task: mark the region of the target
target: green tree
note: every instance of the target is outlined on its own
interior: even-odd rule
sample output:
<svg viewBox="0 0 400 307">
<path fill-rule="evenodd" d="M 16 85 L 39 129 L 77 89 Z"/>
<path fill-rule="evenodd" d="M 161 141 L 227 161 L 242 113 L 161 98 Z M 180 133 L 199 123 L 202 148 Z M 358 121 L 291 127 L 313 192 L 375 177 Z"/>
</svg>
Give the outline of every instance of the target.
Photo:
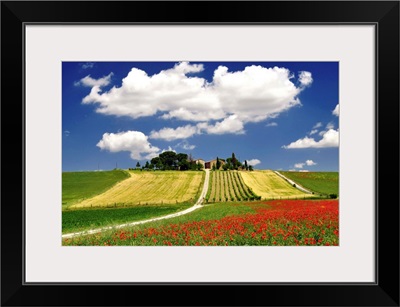
<svg viewBox="0 0 400 307">
<path fill-rule="evenodd" d="M 176 155 L 177 165 L 178 166 L 180 170 L 188 170 L 191 166 L 188 160 L 188 155 L 183 153 L 180 153 Z"/>
<path fill-rule="evenodd" d="M 251 165 L 249 165 L 249 171 L 253 171 L 253 166 Z"/>
<path fill-rule="evenodd" d="M 231 157 L 226 159 L 227 161 L 227 163 L 226 164 L 228 169 L 233 170 L 234 168 L 234 166 L 232 158 Z"/>
<path fill-rule="evenodd" d="M 218 157 L 217 156 L 216 163 L 216 169 L 218 169 L 219 170 L 221 166 L 221 163 Z"/>
<path fill-rule="evenodd" d="M 136 164 L 136 168 L 140 168 L 140 165 L 139 160 Z"/>
<path fill-rule="evenodd" d="M 178 162 L 179 169 L 182 171 L 187 170 L 190 168 L 190 163 L 185 159 Z"/>
<path fill-rule="evenodd" d="M 192 159 L 189 163 L 189 169 L 192 170 L 196 170 L 197 169 L 197 165 L 195 161 L 193 160 Z"/>
<path fill-rule="evenodd" d="M 199 168 L 198 164 L 191 157 L 184 153 L 177 153 L 173 151 L 165 151 L 158 156 L 151 159 L 151 163 L 148 166 L 150 169 L 154 169 L 154 168 L 162 170 L 176 170 L 178 169 L 183 171 L 188 170 L 196 170 L 203 168 L 203 165 Z M 145 166 L 147 167 L 147 162 Z"/>
<path fill-rule="evenodd" d="M 232 164 L 235 169 L 236 169 L 237 165 L 237 160 L 234 153 L 232 153 Z"/>
<path fill-rule="evenodd" d="M 160 158 L 159 157 L 155 157 L 151 159 L 151 164 L 155 165 L 156 166 L 160 160 Z"/>
<path fill-rule="evenodd" d="M 169 169 L 167 170 L 174 169 L 177 165 L 177 156 L 175 152 L 171 151 L 165 151 L 159 155 L 159 157 L 163 165 L 163 169 Z"/>
<path fill-rule="evenodd" d="M 233 170 L 237 170 L 238 168 L 239 167 L 243 165 L 236 159 L 236 158 L 234 153 L 232 153 L 232 157 L 227 158 L 226 160 L 226 164 L 227 164 L 229 169 Z"/>
<path fill-rule="evenodd" d="M 246 159 L 244 163 L 244 167 L 247 171 L 249 168 L 248 164 L 247 161 Z"/>
<path fill-rule="evenodd" d="M 197 170 L 199 170 L 199 171 L 203 169 L 203 165 L 199 162 L 197 164 Z"/>
<path fill-rule="evenodd" d="M 180 153 L 176 155 L 176 159 L 180 162 L 184 161 L 186 160 L 187 162 L 188 158 L 188 155 L 183 153 Z"/>
</svg>

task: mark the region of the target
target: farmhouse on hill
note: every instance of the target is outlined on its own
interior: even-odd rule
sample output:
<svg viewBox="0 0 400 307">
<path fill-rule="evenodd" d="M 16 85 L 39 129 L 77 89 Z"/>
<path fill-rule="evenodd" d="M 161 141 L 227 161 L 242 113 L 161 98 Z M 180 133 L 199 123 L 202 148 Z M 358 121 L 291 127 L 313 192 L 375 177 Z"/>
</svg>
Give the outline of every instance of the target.
<svg viewBox="0 0 400 307">
<path fill-rule="evenodd" d="M 195 162 L 196 164 L 200 164 L 204 167 L 202 168 L 205 168 L 205 161 L 202 159 L 196 159 Z"/>
<path fill-rule="evenodd" d="M 214 165 L 215 167 L 218 159 L 214 159 L 209 161 L 205 161 L 201 159 L 199 159 L 195 161 L 197 162 L 195 163 L 201 163 L 205 169 L 212 169 Z M 222 159 L 219 159 L 220 163 L 220 170 L 225 163 L 226 162 Z"/>
</svg>

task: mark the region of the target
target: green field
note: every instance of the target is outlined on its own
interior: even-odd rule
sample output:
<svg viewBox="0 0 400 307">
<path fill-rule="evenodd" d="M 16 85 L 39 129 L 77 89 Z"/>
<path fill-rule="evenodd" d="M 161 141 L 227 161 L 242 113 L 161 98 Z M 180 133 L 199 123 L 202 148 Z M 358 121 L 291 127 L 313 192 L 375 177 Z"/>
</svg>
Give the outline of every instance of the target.
<svg viewBox="0 0 400 307">
<path fill-rule="evenodd" d="M 62 216 L 62 230 L 63 234 L 138 221 L 166 215 L 181 211 L 193 205 L 202 189 L 205 177 L 205 172 L 195 171 L 129 171 L 117 170 L 105 172 L 79 172 L 63 173 Z M 241 202 L 247 200 L 255 200 L 260 196 L 264 199 L 288 199 L 292 198 L 301 199 L 318 196 L 317 193 L 327 195 L 338 192 L 338 172 L 279 172 L 283 175 L 308 189 L 315 191 L 315 195 L 307 194 L 295 188 L 285 180 L 270 170 L 256 171 L 251 172 L 241 171 L 210 171 L 209 189 L 206 198 L 207 205 L 187 215 L 131 227 L 130 231 L 148 229 L 152 227 L 162 227 L 171 225 L 175 223 L 188 223 L 223 219 L 230 216 L 241 216 L 253 213 L 261 208 L 268 208 L 268 202 Z M 77 245 L 91 245 L 84 239 L 77 239 Z M 101 237 L 108 238 L 105 232 Z M 115 235 L 109 231 L 109 236 Z M 233 225 L 228 227 L 237 227 Z"/>
<path fill-rule="evenodd" d="M 174 171 L 146 172 L 138 171 L 112 171 L 108 172 L 85 172 L 63 173 L 63 197 L 62 232 L 66 233 L 82 231 L 90 229 L 147 219 L 166 215 L 180 211 L 192 206 L 199 196 L 205 179 L 205 172 L 193 171 L 184 172 Z"/>
<path fill-rule="evenodd" d="M 260 196 L 264 199 L 279 198 L 301 198 L 313 196 L 297 189 L 291 185 L 284 179 L 279 176 L 270 170 L 256 170 L 251 172 L 241 172 L 241 175 L 245 184 L 251 188 L 254 192 L 256 194 Z"/>
<path fill-rule="evenodd" d="M 132 222 L 170 214 L 186 209 L 192 205 L 189 204 L 181 204 L 179 207 L 175 206 L 147 206 L 127 208 L 105 209 L 92 209 L 67 211 L 63 213 L 63 234 L 87 230 L 100 227 L 116 225 L 128 222 Z M 217 219 L 232 215 L 238 215 L 248 213 L 253 213 L 256 208 L 261 206 L 255 202 L 250 205 L 239 204 L 225 203 L 212 204 L 206 205 L 199 210 L 195 210 L 189 214 L 168 219 L 156 221 L 134 226 L 128 227 L 130 229 L 144 229 L 177 223 L 206 220 Z"/>
<path fill-rule="evenodd" d="M 232 201 L 253 200 L 258 198 L 249 187 L 245 185 L 239 172 L 237 171 L 212 171 L 210 174 L 210 179 L 209 188 L 206 199 L 207 202 L 227 202 Z"/>
<path fill-rule="evenodd" d="M 238 246 L 274 245 L 283 246 L 314 245 L 338 245 L 339 241 L 338 216 L 338 200 L 287 200 L 282 200 L 208 204 L 188 214 L 169 219 L 151 222 L 144 224 L 109 230 L 95 234 L 63 239 L 61 244 L 66 245 L 100 246 L 109 245 L 132 246 L 149 246 L 153 245 L 164 246 L 172 245 L 177 246 L 225 246 L 229 245 Z"/>
<path fill-rule="evenodd" d="M 140 206 L 129 208 L 113 208 L 109 209 L 105 208 L 99 209 L 88 209 L 65 211 L 63 212 L 62 221 L 62 233 L 69 233 L 82 231 L 106 226 L 110 226 L 152 218 L 166 215 L 174 213 L 188 208 L 191 204 L 187 203 L 187 204 L 172 205 Z"/>
<path fill-rule="evenodd" d="M 129 178 L 117 184 L 103 193 L 97 195 L 93 197 L 74 204 L 69 209 L 106 207 L 116 207 L 133 206 L 147 204 L 157 204 L 161 205 L 168 204 L 174 204 L 188 202 L 194 202 L 197 198 L 202 188 L 206 172 L 196 171 L 129 171 Z"/>
<path fill-rule="evenodd" d="M 80 172 L 62 172 L 62 206 L 65 208 L 77 202 L 94 196 L 107 190 L 117 183 L 130 177 L 126 171 L 120 170 L 115 170 L 111 171 L 102 171 Z"/>
<path fill-rule="evenodd" d="M 306 188 L 317 193 L 329 195 L 330 194 L 334 194 L 339 195 L 339 172 L 297 172 L 279 171 L 279 173 Z"/>
</svg>

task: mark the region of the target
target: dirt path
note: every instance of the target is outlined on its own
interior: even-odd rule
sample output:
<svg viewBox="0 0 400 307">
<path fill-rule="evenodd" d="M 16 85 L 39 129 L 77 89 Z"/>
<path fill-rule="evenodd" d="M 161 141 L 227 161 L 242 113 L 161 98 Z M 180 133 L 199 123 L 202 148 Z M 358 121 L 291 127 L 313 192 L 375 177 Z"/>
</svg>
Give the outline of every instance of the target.
<svg viewBox="0 0 400 307">
<path fill-rule="evenodd" d="M 304 192 L 309 194 L 313 194 L 312 191 L 306 189 L 297 183 L 281 174 L 277 171 L 274 171 L 276 174 L 287 181 L 292 185 L 294 184 L 296 188 Z"/>
<path fill-rule="evenodd" d="M 209 169 L 205 169 L 206 174 L 202 191 L 195 205 L 185 210 L 172 214 L 160 217 L 150 219 L 141 221 L 139 221 L 117 225 L 88 230 L 84 231 L 66 234 L 62 235 L 63 239 L 76 237 L 78 236 L 94 234 L 102 232 L 113 229 L 117 229 L 146 223 L 164 219 L 167 219 L 183 215 L 189 213 L 202 207 L 202 204 L 208 190 L 209 182 L 209 178 L 210 174 Z"/>
</svg>

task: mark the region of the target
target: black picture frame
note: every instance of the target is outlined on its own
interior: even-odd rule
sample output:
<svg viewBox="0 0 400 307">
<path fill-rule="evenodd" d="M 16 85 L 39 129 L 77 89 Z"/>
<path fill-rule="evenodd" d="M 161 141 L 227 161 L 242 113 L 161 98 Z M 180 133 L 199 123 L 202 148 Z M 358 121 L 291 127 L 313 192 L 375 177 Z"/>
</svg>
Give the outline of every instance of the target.
<svg viewBox="0 0 400 307">
<path fill-rule="evenodd" d="M 242 1 L 198 1 L 179 2 L 159 1 L 1 1 L 1 191 L 1 306 L 241 306 L 399 306 L 399 128 L 399 1 Z M 24 119 L 24 27 L 27 23 L 60 24 L 80 23 L 85 24 L 115 23 L 202 24 L 206 23 L 231 25 L 238 24 L 371 24 L 376 26 L 376 177 L 376 282 L 364 284 L 343 283 L 299 284 L 276 283 L 272 284 L 254 283 L 194 283 L 112 284 L 108 283 L 90 284 L 28 284 L 24 282 L 24 221 L 25 161 L 24 146 L 25 142 Z M 190 12 L 190 18 L 185 16 L 182 11 Z M 159 12 L 166 12 L 161 18 Z"/>
</svg>

